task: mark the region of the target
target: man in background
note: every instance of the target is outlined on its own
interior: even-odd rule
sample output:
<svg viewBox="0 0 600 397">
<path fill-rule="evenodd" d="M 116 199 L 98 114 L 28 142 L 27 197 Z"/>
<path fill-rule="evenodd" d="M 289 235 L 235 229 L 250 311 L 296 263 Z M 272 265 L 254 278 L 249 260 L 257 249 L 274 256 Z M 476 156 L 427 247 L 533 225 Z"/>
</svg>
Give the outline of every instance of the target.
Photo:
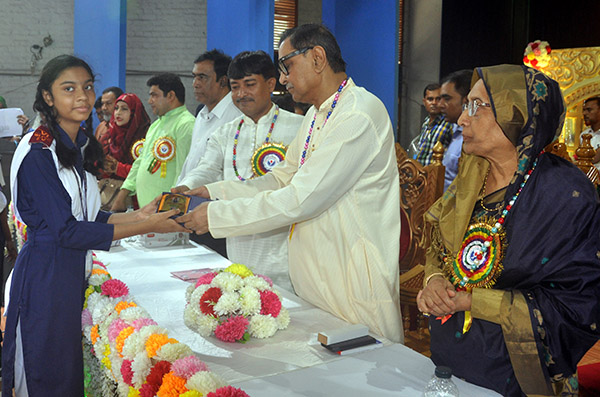
<svg viewBox="0 0 600 397">
<path fill-rule="evenodd" d="M 430 165 L 433 154 L 433 148 L 437 142 L 441 142 L 445 150 L 452 140 L 453 128 L 451 124 L 445 118 L 441 113 L 439 106 L 441 99 L 441 86 L 435 82 L 426 86 L 424 90 L 423 104 L 428 114 L 425 119 L 422 125 L 420 134 L 416 142 L 417 151 L 416 158 L 423 166 Z"/>
</svg>

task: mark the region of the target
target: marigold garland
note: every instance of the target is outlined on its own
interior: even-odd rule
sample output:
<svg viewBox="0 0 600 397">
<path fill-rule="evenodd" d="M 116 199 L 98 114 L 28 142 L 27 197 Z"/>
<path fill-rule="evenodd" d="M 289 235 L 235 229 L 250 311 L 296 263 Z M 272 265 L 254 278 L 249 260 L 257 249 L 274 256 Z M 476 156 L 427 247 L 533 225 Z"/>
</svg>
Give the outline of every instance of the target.
<svg viewBox="0 0 600 397">
<path fill-rule="evenodd" d="M 88 353 L 84 357 L 96 357 L 98 364 L 86 366 L 91 371 L 91 378 L 96 382 L 86 382 L 87 387 L 95 387 L 96 392 L 90 391 L 87 395 L 125 395 L 129 397 L 175 396 L 194 397 L 204 396 L 213 391 L 218 397 L 226 384 L 222 379 L 208 370 L 207 365 L 193 355 L 189 347 L 168 336 L 168 331 L 160 327 L 149 316 L 147 312 L 133 301 L 125 284 L 118 280 L 112 279 L 102 263 L 94 259 L 93 269 L 85 295 L 84 309 L 82 313 L 82 327 L 86 341 L 84 347 Z"/>
</svg>

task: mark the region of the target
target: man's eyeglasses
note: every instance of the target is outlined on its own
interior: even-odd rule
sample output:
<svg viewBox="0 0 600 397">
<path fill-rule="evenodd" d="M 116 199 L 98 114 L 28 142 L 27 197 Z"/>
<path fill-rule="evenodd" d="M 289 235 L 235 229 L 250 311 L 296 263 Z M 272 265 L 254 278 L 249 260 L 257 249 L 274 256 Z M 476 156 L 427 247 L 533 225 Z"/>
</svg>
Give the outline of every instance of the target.
<svg viewBox="0 0 600 397">
<path fill-rule="evenodd" d="M 278 60 L 278 65 L 280 72 L 286 75 L 286 76 L 289 75 L 289 71 L 287 66 L 284 62 L 289 59 L 295 56 L 302 54 L 311 49 L 315 47 L 310 46 L 312 47 L 306 47 L 292 52 L 286 55 Z"/>
<path fill-rule="evenodd" d="M 479 107 L 491 107 L 491 103 L 486 103 L 479 100 L 474 100 L 474 101 L 463 104 L 463 111 L 468 111 L 468 116 L 473 117 L 476 113 Z"/>
</svg>

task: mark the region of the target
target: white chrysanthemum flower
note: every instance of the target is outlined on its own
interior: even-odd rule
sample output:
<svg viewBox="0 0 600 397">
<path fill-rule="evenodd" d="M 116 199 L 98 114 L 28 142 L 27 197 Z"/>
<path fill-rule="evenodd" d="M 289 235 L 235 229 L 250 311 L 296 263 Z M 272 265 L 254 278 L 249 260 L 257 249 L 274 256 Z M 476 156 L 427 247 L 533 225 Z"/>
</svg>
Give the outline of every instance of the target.
<svg viewBox="0 0 600 397">
<path fill-rule="evenodd" d="M 227 385 L 224 380 L 217 375 L 211 372 L 207 371 L 199 371 L 188 379 L 185 386 L 189 391 L 195 390 L 202 394 L 200 395 L 205 395 Z"/>
<path fill-rule="evenodd" d="M 106 318 L 103 322 L 99 323 L 98 331 L 100 338 L 105 342 L 103 343 L 107 343 L 109 342 L 108 335 L 108 329 L 112 322 L 118 317 L 117 313 L 113 311 Z"/>
<path fill-rule="evenodd" d="M 246 317 L 254 315 L 260 312 L 261 304 L 259 291 L 254 287 L 248 286 L 244 286 L 240 291 L 240 304 L 241 314 Z"/>
<path fill-rule="evenodd" d="M 133 360 L 132 365 L 132 369 L 133 373 L 132 382 L 138 390 L 143 384 L 151 369 L 152 363 L 151 359 L 146 355 L 145 351 L 137 354 Z"/>
<path fill-rule="evenodd" d="M 197 321 L 194 325 L 192 329 L 198 332 L 201 336 L 206 337 L 211 335 L 219 324 L 218 320 L 215 317 L 204 315 L 199 317 Z"/>
<path fill-rule="evenodd" d="M 92 274 L 88 280 L 88 284 L 94 286 L 99 286 L 103 284 L 106 281 L 110 279 L 110 276 L 106 274 L 94 274 L 93 276 Z"/>
<path fill-rule="evenodd" d="M 216 314 L 220 316 L 225 316 L 237 312 L 240 308 L 240 298 L 238 292 L 224 292 L 218 301 L 213 308 Z"/>
<path fill-rule="evenodd" d="M 117 385 L 117 391 L 119 396 L 128 396 L 129 394 L 129 385 L 126 383 L 122 381 L 120 381 Z"/>
<path fill-rule="evenodd" d="M 261 277 L 253 276 L 249 276 L 251 277 L 246 277 L 244 280 L 246 286 L 249 286 L 257 289 L 261 291 L 264 290 L 270 290 L 271 288 L 268 282 L 262 278 Z"/>
<path fill-rule="evenodd" d="M 193 293 L 196 288 L 194 284 L 190 284 L 186 289 L 185 295 L 186 303 L 189 303 L 191 298 L 192 293 Z"/>
<path fill-rule="evenodd" d="M 222 272 L 216 275 L 211 284 L 212 285 L 220 288 L 224 291 L 235 291 L 240 289 L 244 284 L 244 280 L 238 275 L 231 273 L 226 272 Z"/>
<path fill-rule="evenodd" d="M 130 323 L 137 319 L 142 318 L 149 318 L 150 316 L 147 311 L 139 306 L 132 306 L 134 307 L 129 307 L 121 311 L 119 316 L 124 322 Z"/>
<path fill-rule="evenodd" d="M 144 341 L 145 344 L 146 339 L 153 334 L 163 334 L 168 336 L 168 331 L 164 328 L 157 325 L 149 325 L 142 327 L 139 331 L 140 336 Z"/>
<path fill-rule="evenodd" d="M 194 354 L 191 348 L 184 344 L 180 343 L 167 343 L 158 350 L 156 355 L 157 359 L 162 361 L 165 360 L 171 362 Z"/>
<path fill-rule="evenodd" d="M 112 311 L 113 313 L 114 309 L 115 303 L 112 298 L 103 297 L 100 299 L 91 307 L 88 302 L 88 308 L 92 314 L 93 324 L 99 324 L 103 322 Z"/>
<path fill-rule="evenodd" d="M 200 316 L 199 316 L 197 311 L 193 310 L 192 306 L 195 306 L 192 304 L 187 304 L 184 310 L 184 322 L 186 326 L 194 330 L 195 324 L 198 320 Z"/>
<path fill-rule="evenodd" d="M 279 330 L 282 330 L 287 328 L 290 322 L 290 315 L 288 310 L 284 307 L 282 307 L 278 316 L 276 319 L 277 325 Z"/>
<path fill-rule="evenodd" d="M 273 336 L 278 329 L 277 322 L 271 315 L 263 315 L 257 314 L 250 319 L 249 326 L 248 330 L 251 336 L 258 338 L 267 338 Z"/>
<path fill-rule="evenodd" d="M 98 293 L 94 292 L 87 298 L 88 309 L 90 310 L 90 314 L 92 312 L 93 308 L 95 308 L 101 300 L 105 297 Z"/>
<path fill-rule="evenodd" d="M 138 332 L 135 332 L 129 336 L 125 341 L 123 347 L 123 352 L 124 358 L 131 359 L 140 353 L 145 351 L 145 341 Z"/>
</svg>

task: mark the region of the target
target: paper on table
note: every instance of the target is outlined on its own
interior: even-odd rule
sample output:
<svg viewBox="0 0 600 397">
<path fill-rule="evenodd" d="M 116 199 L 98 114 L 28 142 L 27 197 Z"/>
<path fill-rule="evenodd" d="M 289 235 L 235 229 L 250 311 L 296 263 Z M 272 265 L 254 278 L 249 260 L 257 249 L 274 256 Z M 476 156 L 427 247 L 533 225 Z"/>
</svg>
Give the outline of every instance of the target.
<svg viewBox="0 0 600 397">
<path fill-rule="evenodd" d="M 20 136 L 23 130 L 21 125 L 17 121 L 17 116 L 24 114 L 21 108 L 8 108 L 6 109 L 0 109 L 0 137 L 5 137 Z"/>
<path fill-rule="evenodd" d="M 173 277 L 184 281 L 194 283 L 202 276 L 210 272 L 214 271 L 214 269 L 208 268 L 204 268 L 200 269 L 194 269 L 182 271 L 171 272 Z"/>
</svg>

